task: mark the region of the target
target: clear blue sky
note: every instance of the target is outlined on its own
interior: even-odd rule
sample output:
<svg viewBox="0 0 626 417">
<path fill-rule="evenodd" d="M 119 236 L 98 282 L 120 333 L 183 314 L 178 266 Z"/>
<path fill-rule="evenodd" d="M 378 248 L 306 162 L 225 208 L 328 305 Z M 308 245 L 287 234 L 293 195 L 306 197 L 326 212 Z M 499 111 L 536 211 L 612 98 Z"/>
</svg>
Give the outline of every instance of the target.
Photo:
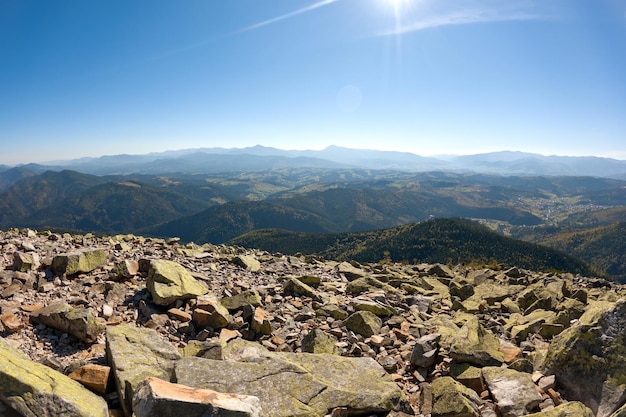
<svg viewBox="0 0 626 417">
<path fill-rule="evenodd" d="M 596 155 L 626 159 L 626 0 L 122 0 L 3 0 L 0 4 L 0 163 L 12 164 L 108 154 L 135 153 L 199 147 L 244 147 L 258 144 L 288 149 L 320 149 L 332 144 L 349 147 L 408 151 L 423 155 L 446 153 L 467 154 L 503 150 L 513 150 L 562 155 Z"/>
</svg>

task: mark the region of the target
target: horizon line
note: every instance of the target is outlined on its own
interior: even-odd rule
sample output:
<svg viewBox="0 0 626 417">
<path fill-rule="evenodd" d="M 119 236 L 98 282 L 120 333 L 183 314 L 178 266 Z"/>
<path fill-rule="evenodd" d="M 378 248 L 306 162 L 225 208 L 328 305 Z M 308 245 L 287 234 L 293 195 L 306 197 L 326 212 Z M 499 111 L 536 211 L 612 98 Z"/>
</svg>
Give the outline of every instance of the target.
<svg viewBox="0 0 626 417">
<path fill-rule="evenodd" d="M 73 158 L 23 162 L 13 164 L 9 163 L 0 162 L 0 166 L 12 168 L 33 165 L 53 166 L 57 164 L 61 164 L 71 162 L 76 162 L 82 160 L 87 161 L 109 157 L 132 156 L 130 157 L 155 155 L 179 152 L 194 152 L 211 153 L 206 151 L 218 150 L 227 151 L 237 150 L 242 151 L 255 148 L 260 148 L 285 152 L 323 152 L 333 148 L 352 151 L 357 151 L 376 152 L 390 154 L 407 154 L 424 158 L 429 158 L 437 160 L 443 160 L 440 158 L 452 158 L 499 154 L 522 154 L 528 156 L 537 156 L 547 158 L 551 157 L 568 158 L 591 158 L 606 159 L 626 162 L 626 158 L 622 159 L 610 156 L 601 156 L 588 154 L 584 155 L 575 155 L 545 154 L 537 152 L 506 149 L 473 153 L 449 153 L 421 154 L 411 151 L 368 148 L 356 148 L 332 144 L 320 149 L 289 149 L 257 144 L 256 145 L 237 147 L 224 147 L 220 146 L 208 147 L 197 147 L 173 149 L 169 149 L 158 151 L 151 151 L 144 153 L 120 153 L 104 154 L 96 156 L 78 156 Z"/>
</svg>

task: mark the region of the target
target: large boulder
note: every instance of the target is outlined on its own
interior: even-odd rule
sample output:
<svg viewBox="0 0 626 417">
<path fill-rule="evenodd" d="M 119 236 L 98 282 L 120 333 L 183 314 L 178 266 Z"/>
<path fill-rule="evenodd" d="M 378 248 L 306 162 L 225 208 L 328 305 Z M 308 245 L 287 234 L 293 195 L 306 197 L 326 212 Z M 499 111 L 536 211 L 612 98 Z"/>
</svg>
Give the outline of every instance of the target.
<svg viewBox="0 0 626 417">
<path fill-rule="evenodd" d="M 486 367 L 482 369 L 482 374 L 485 382 L 500 411 L 501 417 L 518 417 L 538 410 L 542 397 L 538 392 L 530 374 L 524 373 L 511 369 L 496 367 Z"/>
<path fill-rule="evenodd" d="M 138 386 L 133 399 L 133 408 L 135 417 L 169 417 L 177 415 L 188 417 L 202 417 L 206 416 L 219 417 L 260 417 L 261 403 L 257 397 L 233 394 L 221 393 L 210 390 L 196 389 L 182 385 L 168 382 L 152 377 L 148 377 Z"/>
<path fill-rule="evenodd" d="M 105 250 L 101 249 L 91 249 L 58 255 L 53 258 L 52 265 L 52 270 L 57 274 L 73 275 L 79 273 L 85 273 L 90 272 L 99 267 L 106 265 L 107 259 L 107 254 Z"/>
<path fill-rule="evenodd" d="M 498 366 L 502 364 L 504 360 L 504 356 L 499 350 L 499 342 L 497 338 L 480 324 L 477 316 L 471 316 L 454 337 L 454 340 L 450 348 L 450 356 L 458 362 L 469 363 L 481 366 Z"/>
<path fill-rule="evenodd" d="M 432 417 L 478 417 L 481 415 L 478 408 L 480 401 L 479 395 L 471 389 L 457 382 L 452 377 L 442 377 L 436 379 L 432 385 L 432 392 L 433 396 L 432 401 L 433 406 L 432 413 Z"/>
<path fill-rule="evenodd" d="M 553 409 L 536 413 L 526 415 L 526 417 L 594 417 L 593 411 L 587 407 L 583 404 L 577 401 L 573 401 L 571 402 L 563 403 Z"/>
<path fill-rule="evenodd" d="M 379 332 L 382 326 L 382 320 L 373 313 L 366 311 L 358 311 L 349 316 L 344 323 L 347 329 L 352 331 L 365 337 L 369 337 Z"/>
<path fill-rule="evenodd" d="M 44 365 L 31 361 L 0 338 L 0 404 L 4 403 L 22 416 L 53 417 L 59 416 L 80 417 L 108 417 L 107 403 L 100 397 L 94 394 L 72 379 Z"/>
<path fill-rule="evenodd" d="M 118 394 L 123 410 L 127 416 L 132 416 L 132 399 L 137 387 L 146 377 L 153 376 L 170 382 L 174 369 L 174 362 L 182 357 L 176 348 L 161 338 L 155 330 L 144 328 L 138 328 L 131 325 L 108 326 L 106 334 L 108 361 L 113 370 Z"/>
<path fill-rule="evenodd" d="M 544 374 L 556 374 L 557 381 L 566 397 L 579 400 L 594 411 L 598 417 L 608 417 L 626 402 L 626 299 L 621 299 L 615 303 L 599 302 L 591 305 L 580 319 L 580 323 L 564 331 L 553 340 L 543 363 Z"/>
<path fill-rule="evenodd" d="M 351 358 L 328 354 L 288 353 L 271 353 L 258 344 L 251 344 L 241 341 L 229 343 L 224 355 L 228 360 L 219 361 L 199 358 L 186 358 L 176 362 L 175 377 L 177 382 L 184 385 L 223 392 L 257 396 L 261 401 L 262 415 L 268 417 L 313 416 L 323 417 L 336 407 L 346 407 L 355 414 L 382 413 L 394 410 L 410 411 L 406 397 L 381 366 L 371 358 Z"/>
<path fill-rule="evenodd" d="M 178 300 L 196 298 L 207 293 L 208 289 L 202 285 L 181 265 L 173 261 L 163 260 L 151 260 L 146 285 L 152 296 L 154 303 L 160 305 L 167 306 Z"/>
<path fill-rule="evenodd" d="M 58 300 L 32 313 L 31 320 L 35 323 L 41 323 L 71 335 L 82 341 L 88 343 L 92 343 L 97 341 L 98 336 L 104 332 L 105 326 L 99 322 L 93 312 L 89 309 L 74 307 L 62 300 Z"/>
</svg>

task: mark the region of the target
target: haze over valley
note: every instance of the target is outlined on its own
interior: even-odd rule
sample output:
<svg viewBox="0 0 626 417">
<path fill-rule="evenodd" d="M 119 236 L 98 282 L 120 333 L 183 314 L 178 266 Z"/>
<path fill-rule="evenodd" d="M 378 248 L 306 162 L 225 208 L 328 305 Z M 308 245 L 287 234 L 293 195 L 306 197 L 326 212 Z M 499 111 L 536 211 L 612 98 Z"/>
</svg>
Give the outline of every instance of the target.
<svg viewBox="0 0 626 417">
<path fill-rule="evenodd" d="M 0 228 L 19 227 L 88 233 L 124 234 L 133 233 L 158 237 L 176 236 L 187 242 L 220 244 L 229 242 L 282 252 L 309 252 L 378 262 L 386 252 L 396 261 L 414 261 L 426 256 L 430 262 L 516 263 L 505 254 L 506 244 L 496 243 L 497 237 L 477 237 L 477 233 L 491 233 L 549 246 L 588 263 L 581 271 L 621 280 L 626 278 L 626 260 L 624 256 L 624 231 L 626 215 L 626 161 L 593 157 L 563 157 L 507 152 L 448 158 L 423 157 L 414 154 L 330 147 L 322 151 L 289 151 L 257 146 L 244 149 L 196 149 L 137 155 L 121 155 L 63 161 L 51 166 L 35 164 L 1 168 L 0 175 Z M 358 234 L 446 218 L 467 218 L 481 224 L 485 231 L 457 223 L 443 223 L 439 235 L 426 236 L 421 232 L 412 238 L 428 239 L 445 249 L 435 255 L 415 250 L 422 244 L 407 242 L 407 232 L 390 232 L 386 235 L 402 236 L 404 244 L 387 242 L 389 248 L 400 245 L 404 250 L 363 250 L 381 244 L 383 236 Z M 334 241 L 360 241 L 361 251 L 370 255 L 359 255 L 352 249 L 336 246 Z M 517 261 L 533 268 L 559 268 L 518 256 Z M 466 242 L 485 241 L 483 248 L 460 249 Z M 456 238 L 448 238 L 449 228 L 456 230 Z M 532 254 L 537 250 L 527 247 L 521 250 Z"/>
</svg>

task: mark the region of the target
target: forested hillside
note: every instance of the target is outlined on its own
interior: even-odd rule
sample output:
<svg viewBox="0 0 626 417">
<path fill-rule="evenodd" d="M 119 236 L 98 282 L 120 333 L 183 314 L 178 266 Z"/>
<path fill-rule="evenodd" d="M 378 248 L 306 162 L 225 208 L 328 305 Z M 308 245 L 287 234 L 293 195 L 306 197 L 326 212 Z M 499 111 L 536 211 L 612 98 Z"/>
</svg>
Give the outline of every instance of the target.
<svg viewBox="0 0 626 417">
<path fill-rule="evenodd" d="M 317 234 L 296 233 L 279 230 L 267 230 L 251 232 L 230 241 L 230 244 L 263 249 L 271 252 L 316 254 L 331 259 L 365 262 L 387 261 L 417 263 L 436 263 L 515 266 L 542 271 L 564 271 L 589 275 L 600 272 L 574 257 L 553 249 L 505 237 L 492 231 L 476 222 L 465 219 L 436 219 L 416 224 L 405 225 L 389 229 L 357 233 L 329 234 Z"/>
</svg>

